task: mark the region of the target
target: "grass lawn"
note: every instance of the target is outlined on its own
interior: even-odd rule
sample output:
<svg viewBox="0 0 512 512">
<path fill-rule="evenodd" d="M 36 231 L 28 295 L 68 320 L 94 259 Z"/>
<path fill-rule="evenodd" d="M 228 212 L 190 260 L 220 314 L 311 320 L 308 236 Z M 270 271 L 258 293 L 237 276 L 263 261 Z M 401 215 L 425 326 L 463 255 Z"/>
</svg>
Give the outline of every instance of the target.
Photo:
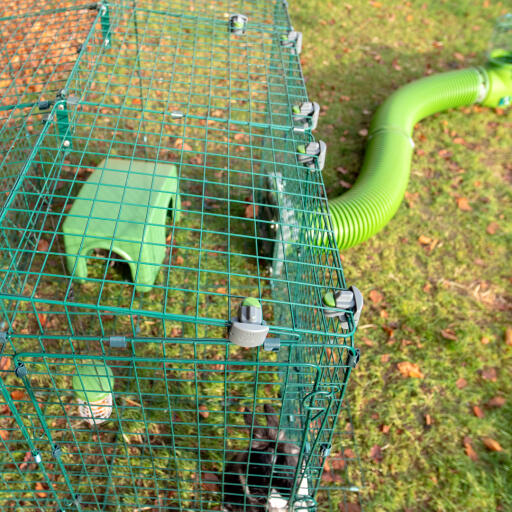
<svg viewBox="0 0 512 512">
<path fill-rule="evenodd" d="M 357 340 L 363 357 L 352 377 L 349 395 L 366 478 L 365 509 L 371 511 L 512 511 L 512 341 L 506 342 L 506 329 L 512 327 L 512 302 L 510 256 L 512 110 L 494 111 L 477 106 L 436 115 L 420 123 L 414 133 L 416 145 L 407 197 L 391 223 L 373 239 L 342 254 L 347 281 L 363 290 L 366 302 Z M 329 196 L 335 198 L 355 181 L 363 157 L 366 129 L 377 106 L 399 86 L 425 75 L 482 63 L 495 18 L 506 12 L 505 2 L 476 1 L 352 1 L 305 0 L 291 3 L 291 13 L 296 29 L 304 32 L 302 60 L 310 97 L 321 104 L 322 112 L 316 136 L 329 144 L 324 176 Z M 417 363 L 423 378 L 404 378 L 396 365 L 401 362 Z"/>
</svg>

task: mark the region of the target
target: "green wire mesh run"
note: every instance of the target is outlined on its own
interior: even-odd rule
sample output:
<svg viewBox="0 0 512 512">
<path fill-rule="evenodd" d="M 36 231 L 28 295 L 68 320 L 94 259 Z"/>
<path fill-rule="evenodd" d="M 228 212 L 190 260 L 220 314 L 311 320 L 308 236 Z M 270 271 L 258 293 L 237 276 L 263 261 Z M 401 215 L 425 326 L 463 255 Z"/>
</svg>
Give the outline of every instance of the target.
<svg viewBox="0 0 512 512">
<path fill-rule="evenodd" d="M 54 2 L 22 4 L 7 20 L 4 35 L 19 21 L 20 48 L 3 43 L 6 64 L 27 44 L 31 72 L 8 71 L 11 83 L 1 90 L 6 107 L 2 135 L 8 154 L 0 166 L 4 192 L 0 214 L 0 291 L 3 319 L 0 335 L 3 359 L 11 364 L 1 375 L 0 388 L 11 422 L 0 451 L 3 510 L 221 510 L 263 510 L 278 493 L 291 509 L 326 507 L 314 497 L 321 486 L 325 459 L 337 446 L 336 426 L 356 354 L 352 311 L 345 311 L 345 322 L 324 313 L 323 294 L 346 287 L 331 230 L 324 187 L 315 160 L 307 167 L 299 160 L 298 146 L 314 141 L 310 130 L 295 130 L 293 107 L 308 100 L 297 54 L 281 42 L 291 28 L 285 3 L 275 0 L 169 2 L 162 0 L 77 6 Z M 258 298 L 269 333 L 267 345 L 248 350 L 227 341 L 227 333 L 245 297 Z M 340 505 L 358 504 L 357 464 L 341 476 Z M 243 36 L 229 32 L 230 16 L 237 12 L 249 17 Z M 94 376 L 75 377 L 84 368 L 98 368 L 109 378 L 96 390 Z M 252 494 L 228 485 L 241 474 L 254 488 Z M 250 464 L 234 463 L 238 457 L 249 457 Z M 19 83 L 16 74 L 30 78 Z"/>
</svg>

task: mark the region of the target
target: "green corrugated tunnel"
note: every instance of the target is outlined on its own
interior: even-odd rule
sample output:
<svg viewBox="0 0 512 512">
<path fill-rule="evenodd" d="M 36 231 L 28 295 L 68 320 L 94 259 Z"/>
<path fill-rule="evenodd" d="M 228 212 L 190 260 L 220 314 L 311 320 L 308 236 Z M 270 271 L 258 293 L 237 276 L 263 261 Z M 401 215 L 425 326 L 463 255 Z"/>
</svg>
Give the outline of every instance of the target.
<svg viewBox="0 0 512 512">
<path fill-rule="evenodd" d="M 465 69 L 438 74 L 418 80 L 406 85 L 391 95 L 378 109 L 371 122 L 365 157 L 360 174 L 352 188 L 341 196 L 330 201 L 329 205 L 337 244 L 340 249 L 350 248 L 368 239 L 382 229 L 398 210 L 407 187 L 414 144 L 411 137 L 415 124 L 426 117 L 445 110 L 477 103 L 490 107 L 504 107 L 510 105 L 512 98 L 512 50 L 498 48 L 489 54 L 489 62 L 483 67 Z M 512 24 L 510 16 L 506 16 L 505 20 Z"/>
</svg>

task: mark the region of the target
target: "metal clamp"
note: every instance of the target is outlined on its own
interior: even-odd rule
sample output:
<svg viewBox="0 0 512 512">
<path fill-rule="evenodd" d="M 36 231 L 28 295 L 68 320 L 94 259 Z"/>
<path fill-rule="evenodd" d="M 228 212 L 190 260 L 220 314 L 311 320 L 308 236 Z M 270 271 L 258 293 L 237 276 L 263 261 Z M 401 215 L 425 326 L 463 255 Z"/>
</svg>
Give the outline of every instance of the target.
<svg viewBox="0 0 512 512">
<path fill-rule="evenodd" d="M 234 14 L 230 16 L 228 26 L 229 32 L 235 35 L 244 35 L 246 32 L 248 20 L 247 16 L 240 14 Z"/>
<path fill-rule="evenodd" d="M 263 320 L 262 308 L 260 303 L 257 299 L 249 297 L 243 301 L 239 310 L 238 320 L 232 322 L 228 337 L 229 341 L 239 346 L 249 348 L 259 346 L 265 342 L 269 329 Z"/>
<path fill-rule="evenodd" d="M 294 130 L 302 132 L 306 130 L 313 130 L 317 127 L 320 110 L 319 104 L 315 102 L 305 102 L 299 105 L 294 105 L 292 112 L 294 126 Z"/>
<path fill-rule="evenodd" d="M 301 145 L 297 147 L 298 157 L 298 161 L 312 170 L 322 171 L 324 169 L 327 145 L 322 140 L 318 142 L 310 142 L 307 146 Z"/>
<path fill-rule="evenodd" d="M 109 344 L 111 348 L 126 348 L 127 344 L 125 336 L 110 336 L 109 339 Z"/>
<path fill-rule="evenodd" d="M 21 379 L 27 376 L 28 372 L 26 367 L 24 363 L 22 362 L 18 362 L 14 372 L 16 376 L 17 377 Z"/>
<path fill-rule="evenodd" d="M 342 329 L 349 329 L 348 318 L 347 312 L 351 312 L 352 314 L 355 327 L 357 326 L 364 303 L 362 294 L 357 287 L 352 286 L 347 290 L 339 290 L 335 292 L 328 292 L 323 295 L 323 304 L 326 308 L 323 310 L 324 314 L 327 318 L 332 318 L 339 317 Z"/>
<path fill-rule="evenodd" d="M 101 25 L 101 26 L 104 43 L 104 48 L 111 48 L 110 31 L 110 18 L 109 7 L 107 2 L 102 2 L 99 8 Z"/>
<path fill-rule="evenodd" d="M 278 338 L 269 338 L 267 337 L 264 342 L 263 345 L 263 349 L 266 351 L 278 352 L 280 348 L 280 339 Z"/>
<path fill-rule="evenodd" d="M 284 34 L 281 38 L 281 46 L 285 48 L 290 48 L 293 54 L 300 55 L 302 48 L 302 41 L 303 39 L 302 32 L 292 30 L 287 33 L 289 34 Z"/>
<path fill-rule="evenodd" d="M 360 359 L 360 349 L 356 348 L 353 353 L 349 351 L 345 365 L 351 368 L 355 368 L 357 365 Z"/>
</svg>

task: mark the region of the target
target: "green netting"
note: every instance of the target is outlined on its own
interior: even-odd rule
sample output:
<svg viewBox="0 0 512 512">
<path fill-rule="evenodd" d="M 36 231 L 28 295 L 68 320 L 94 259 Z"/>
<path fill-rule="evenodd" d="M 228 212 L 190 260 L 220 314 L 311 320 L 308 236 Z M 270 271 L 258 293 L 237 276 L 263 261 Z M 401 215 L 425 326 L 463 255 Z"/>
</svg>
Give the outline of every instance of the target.
<svg viewBox="0 0 512 512">
<path fill-rule="evenodd" d="M 0 389 L 10 418 L 0 450 L 1 477 L 0 504 L 4 510 L 221 510 L 265 510 L 278 492 L 288 509 L 317 509 L 325 458 L 331 450 L 346 462 L 336 481 L 340 508 L 358 503 L 357 459 L 346 454 L 336 431 L 355 352 L 353 312 L 347 311 L 345 329 L 339 318 L 325 315 L 322 297 L 326 292 L 346 288 L 330 226 L 321 172 L 298 161 L 298 147 L 314 140 L 310 131 L 294 129 L 293 107 L 308 100 L 297 54 L 281 42 L 291 28 L 285 3 L 275 0 L 198 0 L 193 2 L 160 0 L 79 5 L 69 2 L 20 2 L 0 11 L 2 136 L 0 235 L 0 291 L 3 319 L 0 335 L 3 356 L 11 365 L 1 373 Z M 228 341 L 227 333 L 245 297 L 258 298 L 269 332 L 266 345 L 247 350 Z M 249 17 L 244 35 L 235 35 L 228 30 L 233 13 Z M 90 368 L 100 368 L 112 389 L 99 392 Z M 250 483 L 246 493 L 240 479 Z"/>
</svg>

